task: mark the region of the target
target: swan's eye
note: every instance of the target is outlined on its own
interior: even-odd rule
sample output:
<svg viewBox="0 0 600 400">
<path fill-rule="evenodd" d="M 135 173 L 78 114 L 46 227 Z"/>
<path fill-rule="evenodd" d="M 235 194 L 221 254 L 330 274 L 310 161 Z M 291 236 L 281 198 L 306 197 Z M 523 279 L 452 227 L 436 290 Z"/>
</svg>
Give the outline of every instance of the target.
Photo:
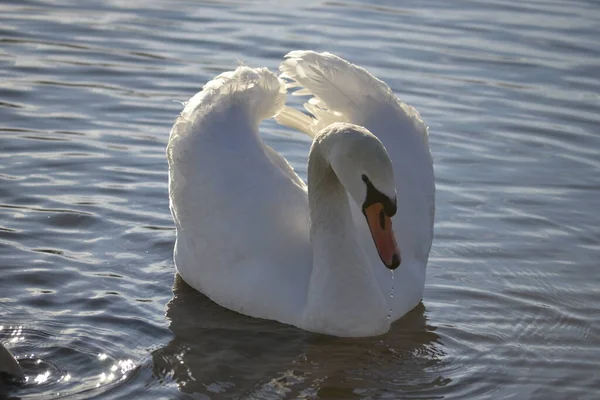
<svg viewBox="0 0 600 400">
<path fill-rule="evenodd" d="M 397 210 L 396 200 L 395 196 L 393 200 L 388 197 L 374 187 L 369 178 L 363 173 L 362 179 L 365 183 L 367 187 L 367 191 L 366 198 L 363 204 L 363 213 L 366 208 L 375 203 L 381 203 L 383 206 L 383 211 L 381 211 L 385 214 L 380 216 L 380 221 L 386 216 L 391 217 L 395 215 Z M 380 222 L 382 229 L 385 229 L 383 222 Z"/>
<path fill-rule="evenodd" d="M 385 231 L 385 214 L 383 208 L 382 208 L 379 213 L 379 223 L 383 231 L 384 229 Z"/>
</svg>

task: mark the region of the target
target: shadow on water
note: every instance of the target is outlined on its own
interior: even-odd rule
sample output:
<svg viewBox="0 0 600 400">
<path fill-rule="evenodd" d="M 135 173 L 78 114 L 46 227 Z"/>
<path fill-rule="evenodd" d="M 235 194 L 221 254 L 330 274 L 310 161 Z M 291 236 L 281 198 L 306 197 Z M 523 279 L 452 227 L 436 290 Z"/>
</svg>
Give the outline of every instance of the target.
<svg viewBox="0 0 600 400">
<path fill-rule="evenodd" d="M 395 323 L 388 334 L 376 338 L 344 339 L 309 333 L 296 328 L 271 321 L 250 318 L 222 308 L 184 283 L 177 275 L 173 288 L 173 297 L 167 306 L 167 314 L 174 337 L 169 343 L 152 353 L 154 374 L 161 379 L 175 381 L 182 392 L 189 393 L 202 393 L 211 397 L 218 393 L 232 397 L 271 398 L 296 397 L 341 398 L 389 395 L 407 397 L 435 396 L 435 389 L 449 384 L 451 380 L 442 376 L 444 351 L 435 327 L 428 325 L 424 305 L 420 305 L 401 320 Z"/>
</svg>

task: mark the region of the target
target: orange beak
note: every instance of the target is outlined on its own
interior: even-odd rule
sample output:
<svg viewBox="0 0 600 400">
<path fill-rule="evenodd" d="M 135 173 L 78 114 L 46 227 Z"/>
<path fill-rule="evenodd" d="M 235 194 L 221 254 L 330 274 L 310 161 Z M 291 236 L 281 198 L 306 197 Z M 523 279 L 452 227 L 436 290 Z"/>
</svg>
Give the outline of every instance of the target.
<svg viewBox="0 0 600 400">
<path fill-rule="evenodd" d="M 400 252 L 397 246 L 392 226 L 391 218 L 385 214 L 383 204 L 379 202 L 370 205 L 363 210 L 366 217 L 369 228 L 380 257 L 385 266 L 392 270 L 396 269 L 401 263 Z"/>
</svg>

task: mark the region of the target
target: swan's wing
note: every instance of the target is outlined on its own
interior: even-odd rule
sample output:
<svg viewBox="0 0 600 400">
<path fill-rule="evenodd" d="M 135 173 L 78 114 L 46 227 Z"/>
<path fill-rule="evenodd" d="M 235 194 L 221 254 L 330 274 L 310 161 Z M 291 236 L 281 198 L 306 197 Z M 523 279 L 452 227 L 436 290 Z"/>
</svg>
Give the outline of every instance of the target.
<svg viewBox="0 0 600 400">
<path fill-rule="evenodd" d="M 304 106 L 313 118 L 289 107 L 284 107 L 275 118 L 280 123 L 305 132 L 313 136 L 321 129 L 334 122 L 349 122 L 366 127 L 383 113 L 390 114 L 394 112 L 396 121 L 409 125 L 414 132 L 427 140 L 427 129 L 416 110 L 398 99 L 386 83 L 378 79 L 366 70 L 330 53 L 318 53 L 311 51 L 292 51 L 285 56 L 286 60 L 280 65 L 281 77 L 289 79 L 288 88 L 303 87 L 292 95 L 311 95 L 312 97 Z"/>
<path fill-rule="evenodd" d="M 186 282 L 221 305 L 253 316 L 273 318 L 279 313 L 290 312 L 296 304 L 284 304 L 279 299 L 295 300 L 289 291 L 306 290 L 302 283 L 308 279 L 311 253 L 309 246 L 307 200 L 304 184 L 291 168 L 285 159 L 263 143 L 259 136 L 258 125 L 261 120 L 272 116 L 283 107 L 286 94 L 283 82 L 266 69 L 239 68 L 234 71 L 225 73 L 206 84 L 203 90 L 190 99 L 172 128 L 167 149 L 170 205 L 177 231 L 174 259 L 179 273 Z M 305 269 L 295 268 L 291 260 L 303 264 Z"/>
<path fill-rule="evenodd" d="M 383 142 L 393 162 L 398 201 L 398 213 L 392 219 L 403 261 L 396 273 L 397 281 L 410 286 L 411 290 L 396 291 L 392 303 L 393 315 L 406 312 L 407 304 L 411 307 L 417 304 L 423 291 L 425 268 L 433 237 L 434 203 L 435 192 L 433 166 L 428 140 L 428 130 L 417 111 L 397 98 L 388 85 L 375 77 L 366 70 L 330 53 L 318 53 L 311 51 L 293 51 L 286 55 L 286 59 L 280 66 L 281 76 L 289 81 L 288 88 L 301 88 L 293 94 L 313 96 L 304 106 L 311 116 L 286 106 L 276 116 L 277 122 L 302 131 L 312 136 L 331 123 L 341 121 L 352 123 L 366 127 Z M 389 274 L 381 265 L 360 209 L 350 202 L 358 231 L 363 237 L 362 242 L 371 260 L 384 292 L 389 293 L 391 289 Z"/>
</svg>

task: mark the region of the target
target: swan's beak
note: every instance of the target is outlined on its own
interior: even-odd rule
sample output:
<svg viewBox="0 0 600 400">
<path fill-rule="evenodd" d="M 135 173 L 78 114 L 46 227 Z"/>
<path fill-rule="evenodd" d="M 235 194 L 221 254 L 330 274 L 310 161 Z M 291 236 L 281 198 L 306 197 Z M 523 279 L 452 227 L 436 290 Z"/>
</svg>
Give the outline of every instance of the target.
<svg viewBox="0 0 600 400">
<path fill-rule="evenodd" d="M 392 270 L 396 269 L 401 263 L 400 252 L 397 245 L 392 227 L 392 222 L 390 216 L 386 215 L 383 204 L 379 201 L 370 205 L 363 210 L 367 220 L 370 230 L 372 236 L 380 257 L 385 266 Z"/>
</svg>

